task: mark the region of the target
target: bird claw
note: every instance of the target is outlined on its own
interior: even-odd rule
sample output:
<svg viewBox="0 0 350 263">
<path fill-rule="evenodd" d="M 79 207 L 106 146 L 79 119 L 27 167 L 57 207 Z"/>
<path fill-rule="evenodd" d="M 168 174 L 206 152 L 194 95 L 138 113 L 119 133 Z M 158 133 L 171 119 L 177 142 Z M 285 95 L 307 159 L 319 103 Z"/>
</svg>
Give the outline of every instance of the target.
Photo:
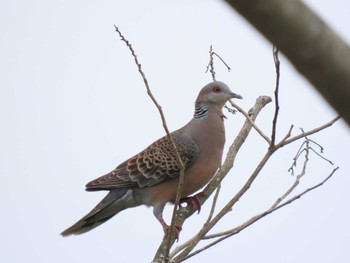
<svg viewBox="0 0 350 263">
<path fill-rule="evenodd" d="M 201 206 L 202 204 L 199 198 L 205 194 L 202 192 L 199 193 L 193 196 L 185 197 L 180 199 L 180 204 L 186 202 L 188 206 L 189 205 L 196 211 L 198 211 L 197 215 L 198 214 L 199 214 L 201 210 Z"/>
<path fill-rule="evenodd" d="M 179 238 L 179 235 L 182 229 L 181 225 L 175 224 L 173 227 L 173 232 L 175 236 L 175 238 L 178 242 Z M 171 226 L 167 225 L 164 220 L 161 222 L 163 229 L 165 238 L 167 236 L 171 233 Z"/>
</svg>

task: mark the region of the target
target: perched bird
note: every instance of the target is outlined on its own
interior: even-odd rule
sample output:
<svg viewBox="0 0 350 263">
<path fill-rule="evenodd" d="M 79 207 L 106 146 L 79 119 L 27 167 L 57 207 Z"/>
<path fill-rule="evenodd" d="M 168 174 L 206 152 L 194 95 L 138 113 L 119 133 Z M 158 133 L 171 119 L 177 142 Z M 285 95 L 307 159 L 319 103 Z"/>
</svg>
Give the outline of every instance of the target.
<svg viewBox="0 0 350 263">
<path fill-rule="evenodd" d="M 111 172 L 90 182 L 86 186 L 87 191 L 109 190 L 107 196 L 89 213 L 76 223 L 61 233 L 62 236 L 81 234 L 87 232 L 105 222 L 124 209 L 142 205 L 152 206 L 154 215 L 161 224 L 166 235 L 171 227 L 165 223 L 162 215 L 164 207 L 168 202 L 175 202 L 180 172 L 175 152 L 170 141 L 164 136 L 139 153 L 122 163 Z M 225 131 L 223 121 L 225 117 L 222 112 L 222 108 L 229 99 L 234 98 L 242 99 L 241 96 L 232 92 L 224 82 L 215 81 L 202 88 L 195 102 L 195 111 L 192 120 L 181 128 L 171 133 L 182 161 L 185 167 L 183 188 L 181 197 L 187 202 L 192 199 L 189 195 L 197 191 L 209 182 L 221 164 L 223 149 L 225 141 Z M 194 203 L 200 208 L 199 199 L 195 197 Z M 176 229 L 178 235 L 180 229 Z"/>
</svg>

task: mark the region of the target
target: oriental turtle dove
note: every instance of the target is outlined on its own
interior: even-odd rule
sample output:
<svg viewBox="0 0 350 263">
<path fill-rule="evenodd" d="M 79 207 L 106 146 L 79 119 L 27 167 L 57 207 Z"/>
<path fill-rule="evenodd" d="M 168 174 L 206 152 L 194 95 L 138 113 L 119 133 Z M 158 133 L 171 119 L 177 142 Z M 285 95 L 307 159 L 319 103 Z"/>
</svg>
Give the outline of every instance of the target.
<svg viewBox="0 0 350 263">
<path fill-rule="evenodd" d="M 109 190 L 108 194 L 93 210 L 72 226 L 61 233 L 62 236 L 85 233 L 105 222 L 124 209 L 141 205 L 152 206 L 154 215 L 162 225 L 166 235 L 170 227 L 165 223 L 162 215 L 165 204 L 175 200 L 177 191 L 180 171 L 177 162 L 176 154 L 168 138 L 164 136 L 150 145 L 144 150 L 122 163 L 111 172 L 90 182 L 86 186 L 87 191 Z M 195 102 L 195 111 L 192 120 L 181 128 L 171 133 L 179 154 L 185 166 L 184 181 L 181 197 L 188 200 L 187 196 L 199 190 L 210 181 L 220 165 L 225 141 L 224 117 L 221 109 L 230 98 L 243 98 L 232 92 L 224 82 L 215 81 L 202 88 Z"/>
</svg>

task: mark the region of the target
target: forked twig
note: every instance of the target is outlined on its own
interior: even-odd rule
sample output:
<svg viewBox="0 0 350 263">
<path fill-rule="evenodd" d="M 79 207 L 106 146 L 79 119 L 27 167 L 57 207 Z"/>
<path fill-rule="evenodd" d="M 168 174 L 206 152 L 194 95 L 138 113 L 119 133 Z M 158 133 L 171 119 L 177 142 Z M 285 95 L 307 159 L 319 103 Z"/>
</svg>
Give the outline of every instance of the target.
<svg viewBox="0 0 350 263">
<path fill-rule="evenodd" d="M 341 118 L 342 117 L 338 116 L 336 117 L 330 121 L 318 127 L 308 131 L 292 137 L 280 142 L 275 146 L 278 147 L 278 148 L 284 146 L 302 138 L 318 132 L 333 125 L 333 124 Z"/>
<path fill-rule="evenodd" d="M 306 140 L 305 147 L 304 149 L 300 151 L 300 148 L 297 154 L 298 157 L 293 158 L 293 163 L 292 168 L 294 164 L 295 165 L 296 165 L 296 161 L 302 152 L 305 151 L 305 156 L 303 165 L 302 170 L 300 174 L 296 176 L 295 182 L 293 184 L 281 197 L 277 199 L 275 203 L 272 205 L 270 209 L 273 209 L 279 205 L 289 194 L 293 192 L 295 188 L 299 185 L 300 181 L 305 174 L 306 172 L 306 168 L 309 161 L 309 148 L 310 150 L 309 142 L 310 141 Z M 294 171 L 291 167 L 290 170 L 291 168 L 294 173 Z M 304 145 L 304 144 L 305 143 L 301 144 Z"/>
<path fill-rule="evenodd" d="M 225 65 L 229 72 L 231 69 L 227 63 L 222 59 L 220 55 L 213 51 L 212 44 L 210 47 L 210 52 L 209 50 L 210 56 L 210 60 L 207 66 L 206 73 L 207 73 L 210 68 L 210 74 L 211 72 L 213 81 L 216 81 L 215 74 L 216 74 L 214 68 L 214 61 L 213 57 L 214 55 L 219 58 L 224 65 Z"/>
<path fill-rule="evenodd" d="M 207 64 L 206 74 L 210 68 L 210 72 L 212 76 L 212 80 L 215 81 L 216 81 L 215 74 L 214 66 L 213 53 L 212 44 L 210 47 L 210 52 L 209 50 L 210 56 L 210 60 L 208 66 Z"/>
</svg>

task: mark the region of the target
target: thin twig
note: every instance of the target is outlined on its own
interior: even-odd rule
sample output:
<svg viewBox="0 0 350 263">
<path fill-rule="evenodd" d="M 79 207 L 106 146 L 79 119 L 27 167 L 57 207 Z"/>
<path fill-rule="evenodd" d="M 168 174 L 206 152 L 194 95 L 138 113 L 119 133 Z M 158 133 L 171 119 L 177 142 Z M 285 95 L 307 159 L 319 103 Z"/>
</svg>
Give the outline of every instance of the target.
<svg viewBox="0 0 350 263">
<path fill-rule="evenodd" d="M 230 73 L 231 68 L 229 66 L 217 53 L 213 51 L 212 45 L 211 44 L 209 54 L 210 52 L 210 58 L 209 62 L 207 66 L 206 73 L 207 73 L 210 68 L 210 73 L 211 71 L 213 81 L 216 81 L 215 74 L 216 74 L 214 68 L 214 62 L 213 57 L 214 55 L 217 56 L 226 67 Z"/>
<path fill-rule="evenodd" d="M 214 55 L 218 57 L 226 67 L 229 73 L 231 69 L 229 66 L 224 60 L 225 59 L 222 59 L 220 55 L 219 56 L 216 52 L 212 52 L 213 54 Z"/>
<path fill-rule="evenodd" d="M 302 170 L 300 174 L 296 176 L 295 182 L 293 184 L 281 197 L 277 199 L 275 203 L 272 205 L 270 209 L 274 209 L 279 204 L 291 193 L 292 193 L 295 188 L 299 185 L 301 178 L 305 175 L 306 171 L 307 164 L 309 160 L 309 142 L 310 141 L 306 140 L 305 151 L 305 157 L 303 166 Z M 294 157 L 294 162 L 296 162 L 296 160 Z"/>
<path fill-rule="evenodd" d="M 169 257 L 171 259 L 173 258 L 179 253 L 183 250 L 190 244 L 193 242 L 194 238 L 194 237 L 179 245 L 174 249 L 170 252 Z M 171 263 L 175 262 L 172 260 L 170 260 Z"/>
<path fill-rule="evenodd" d="M 288 172 L 291 172 L 291 175 L 294 175 L 294 167 L 298 166 L 297 165 L 297 161 L 300 156 L 305 149 L 304 150 L 304 146 L 306 142 L 307 141 L 304 141 L 299 148 L 294 158 L 293 157 L 293 162 L 291 166 L 288 170 Z"/>
<path fill-rule="evenodd" d="M 291 125 L 287 133 L 282 139 L 280 142 L 282 145 L 289 137 L 290 139 L 291 133 L 292 131 L 294 126 L 292 125 Z"/>
<path fill-rule="evenodd" d="M 318 143 L 315 141 L 311 139 L 308 139 L 309 141 L 316 145 L 320 148 L 320 151 L 322 154 L 324 150 L 323 146 L 322 146 Z"/>
<path fill-rule="evenodd" d="M 212 204 L 211 209 L 209 215 L 205 224 L 209 223 L 211 220 L 215 211 L 216 206 L 218 198 L 221 188 L 221 184 L 219 184 L 215 192 L 215 193 Z"/>
<path fill-rule="evenodd" d="M 271 144 L 271 146 L 272 148 L 275 143 L 276 133 L 277 126 L 277 122 L 279 110 L 279 90 L 280 70 L 280 63 L 279 58 L 278 56 L 279 52 L 278 48 L 274 45 L 273 46 L 273 57 L 275 66 L 276 74 L 276 81 L 274 94 L 275 100 L 275 111 L 273 120 L 272 125 Z"/>
<path fill-rule="evenodd" d="M 286 145 L 302 138 L 318 132 L 333 125 L 333 124 L 341 118 L 342 117 L 338 116 L 336 117 L 330 121 L 322 125 L 321 126 L 311 130 L 304 133 L 302 133 L 286 140 L 282 142 L 282 141 L 277 144 L 276 147 L 278 148 L 282 147 Z"/>
<path fill-rule="evenodd" d="M 244 115 L 246 119 L 250 122 L 253 127 L 261 136 L 262 137 L 266 140 L 269 145 L 271 144 L 271 142 L 268 136 L 265 135 L 262 130 L 260 130 L 252 120 L 249 114 L 244 111 L 244 110 L 231 100 L 229 100 L 230 103 L 232 107 L 236 108 L 238 111 Z"/>
<path fill-rule="evenodd" d="M 147 93 L 157 108 L 159 112 L 162 122 L 163 127 L 166 133 L 167 137 L 171 144 L 175 152 L 179 169 L 180 169 L 179 183 L 178 187 L 177 192 L 171 224 L 170 232 L 167 237 L 169 240 L 165 258 L 169 254 L 170 246 L 170 237 L 176 235 L 173 232 L 174 225 L 176 212 L 178 207 L 183 185 L 184 176 L 184 172 L 185 168 L 180 156 L 178 150 L 174 141 L 171 135 L 167 126 L 165 116 L 162 110 L 162 108 L 153 95 L 148 83 L 148 81 L 142 69 L 141 65 L 138 60 L 137 56 L 131 44 L 124 36 L 116 25 L 114 25 L 116 31 L 121 39 L 127 46 L 130 50 L 136 64 L 139 72 L 144 82 L 147 92 Z"/>
<path fill-rule="evenodd" d="M 311 150 L 318 156 L 332 165 L 334 165 L 334 163 L 328 159 L 323 156 L 311 147 L 310 146 L 310 150 Z"/>
<path fill-rule="evenodd" d="M 210 72 L 212 76 L 212 80 L 215 81 L 216 81 L 215 74 L 214 66 L 213 53 L 212 44 L 210 47 L 210 52 L 209 50 L 210 56 L 209 64 L 207 65 L 206 74 L 210 68 Z"/>
</svg>

